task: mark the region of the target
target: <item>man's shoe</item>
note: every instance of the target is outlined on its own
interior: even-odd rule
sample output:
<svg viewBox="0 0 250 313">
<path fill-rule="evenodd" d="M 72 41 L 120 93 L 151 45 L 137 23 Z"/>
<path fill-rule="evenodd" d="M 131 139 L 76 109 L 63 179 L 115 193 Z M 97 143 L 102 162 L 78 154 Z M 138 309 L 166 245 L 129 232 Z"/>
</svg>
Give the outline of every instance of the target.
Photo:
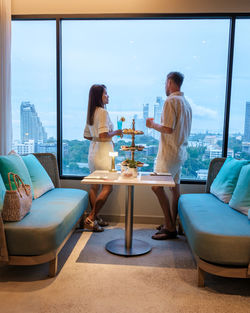
<svg viewBox="0 0 250 313">
<path fill-rule="evenodd" d="M 161 230 L 156 233 L 156 234 L 152 236 L 152 239 L 157 240 L 162 240 L 173 239 L 177 238 L 177 231 L 175 231 L 171 232 L 166 229 L 162 228 Z"/>
<path fill-rule="evenodd" d="M 105 227 L 109 225 L 109 223 L 103 220 L 100 216 L 96 216 L 96 220 L 99 226 Z"/>
<path fill-rule="evenodd" d="M 104 230 L 97 222 L 96 220 L 92 221 L 91 219 L 87 217 L 85 220 L 84 224 L 84 228 L 90 230 L 92 230 L 94 232 L 103 232 Z"/>
</svg>

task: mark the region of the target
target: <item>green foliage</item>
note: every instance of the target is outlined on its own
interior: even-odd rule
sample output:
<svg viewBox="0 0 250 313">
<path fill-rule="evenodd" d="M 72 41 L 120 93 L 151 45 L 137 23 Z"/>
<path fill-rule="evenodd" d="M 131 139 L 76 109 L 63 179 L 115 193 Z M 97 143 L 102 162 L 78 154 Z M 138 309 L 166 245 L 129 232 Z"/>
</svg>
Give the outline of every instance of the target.
<svg viewBox="0 0 250 313">
<path fill-rule="evenodd" d="M 88 153 L 90 141 L 86 140 L 63 140 L 63 168 L 65 174 L 78 175 L 85 175 L 89 173 L 89 169 L 86 167 L 88 162 Z M 197 171 L 203 169 L 208 169 L 210 160 L 205 157 L 206 146 L 201 146 L 197 147 L 188 147 L 187 150 L 188 157 L 182 168 L 182 178 L 197 179 Z M 137 151 L 135 154 L 135 160 L 144 162 L 147 167 L 143 167 L 143 171 L 151 172 L 154 168 L 154 164 L 156 155 L 147 155 L 145 151 Z M 234 153 L 238 155 L 243 159 L 250 159 L 250 154 L 242 151 L 242 144 L 240 140 L 236 139 L 236 135 L 229 138 L 229 148 L 233 149 Z M 136 136 L 136 144 L 144 144 L 148 146 L 158 146 L 158 140 L 150 136 Z M 120 138 L 115 144 L 115 151 L 118 151 L 120 160 L 131 157 L 129 153 L 121 150 L 121 145 L 131 145 L 126 141 Z M 196 134 L 191 136 L 191 140 L 203 141 L 207 134 Z M 131 167 L 136 167 L 136 163 L 129 159 L 130 161 Z M 222 142 L 218 140 L 217 145 L 221 146 Z M 54 141 L 50 138 L 52 143 Z"/>
</svg>

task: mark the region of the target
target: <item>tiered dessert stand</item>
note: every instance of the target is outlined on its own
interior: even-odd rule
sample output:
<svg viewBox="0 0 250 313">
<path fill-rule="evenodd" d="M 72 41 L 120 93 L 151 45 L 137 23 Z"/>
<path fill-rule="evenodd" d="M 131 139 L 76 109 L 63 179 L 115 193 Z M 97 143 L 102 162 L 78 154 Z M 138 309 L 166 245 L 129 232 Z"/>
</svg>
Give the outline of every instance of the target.
<svg viewBox="0 0 250 313">
<path fill-rule="evenodd" d="M 134 155 L 136 150 L 138 151 L 142 151 L 144 148 L 144 146 L 139 145 L 135 145 L 135 135 L 143 135 L 144 133 L 143 131 L 135 130 L 135 121 L 133 118 L 132 123 L 132 128 L 130 129 L 124 129 L 123 132 L 124 135 L 131 135 L 132 137 L 132 141 L 131 146 L 121 146 L 121 149 L 124 151 L 131 151 L 131 160 L 134 161 Z"/>
</svg>

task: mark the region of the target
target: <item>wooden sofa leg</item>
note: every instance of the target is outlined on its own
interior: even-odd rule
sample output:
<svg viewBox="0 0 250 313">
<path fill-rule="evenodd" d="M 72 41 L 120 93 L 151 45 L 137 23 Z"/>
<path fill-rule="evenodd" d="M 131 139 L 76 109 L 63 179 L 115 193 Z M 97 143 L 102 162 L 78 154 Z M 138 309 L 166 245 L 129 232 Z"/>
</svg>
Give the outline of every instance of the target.
<svg viewBox="0 0 250 313">
<path fill-rule="evenodd" d="M 198 276 L 198 287 L 204 287 L 205 283 L 205 272 L 198 266 L 197 270 L 198 274 L 197 272 Z"/>
<path fill-rule="evenodd" d="M 49 263 L 49 277 L 55 277 L 57 273 L 58 262 L 58 258 L 56 255 L 55 259 L 51 260 Z"/>
</svg>

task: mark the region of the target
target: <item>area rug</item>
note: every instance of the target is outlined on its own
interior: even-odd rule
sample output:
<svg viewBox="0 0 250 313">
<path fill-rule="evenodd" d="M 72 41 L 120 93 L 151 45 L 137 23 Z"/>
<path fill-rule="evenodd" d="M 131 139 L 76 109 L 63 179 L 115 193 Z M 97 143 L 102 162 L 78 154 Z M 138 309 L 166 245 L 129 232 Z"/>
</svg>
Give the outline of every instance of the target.
<svg viewBox="0 0 250 313">
<path fill-rule="evenodd" d="M 106 244 L 111 240 L 125 238 L 124 230 L 120 228 L 110 228 L 101 233 L 93 233 L 78 257 L 77 262 L 103 264 L 110 264 L 155 267 L 195 269 L 195 264 L 185 237 L 179 235 L 177 239 L 160 241 L 151 239 L 151 236 L 155 233 L 155 229 L 136 229 L 133 234 L 133 238 L 145 241 L 152 246 L 152 250 L 147 254 L 139 256 L 127 257 L 115 255 L 108 252 L 105 248 Z"/>
</svg>

